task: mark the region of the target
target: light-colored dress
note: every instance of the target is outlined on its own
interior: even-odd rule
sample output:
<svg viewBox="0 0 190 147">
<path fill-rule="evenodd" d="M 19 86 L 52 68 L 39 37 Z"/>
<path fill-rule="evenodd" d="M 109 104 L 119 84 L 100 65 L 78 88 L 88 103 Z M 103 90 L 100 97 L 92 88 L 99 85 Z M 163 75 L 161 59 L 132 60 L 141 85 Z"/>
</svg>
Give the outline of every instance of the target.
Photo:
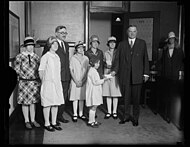
<svg viewBox="0 0 190 147">
<path fill-rule="evenodd" d="M 77 80 L 82 80 L 82 78 L 86 72 L 88 68 L 89 62 L 89 60 L 87 56 L 83 55 L 82 61 L 76 54 L 72 56 L 70 60 L 70 71 L 74 71 L 73 72 Z M 76 84 L 72 78 L 71 77 L 70 92 L 70 101 L 79 100 L 85 100 L 86 92 L 86 83 L 84 83 L 82 87 L 76 87 Z"/>
<path fill-rule="evenodd" d="M 90 67 L 90 68 L 87 75 L 86 92 L 86 105 L 87 107 L 97 105 L 103 104 L 102 91 L 102 84 L 104 83 L 104 79 L 100 79 L 99 73 L 97 71 L 94 67 Z"/>
<path fill-rule="evenodd" d="M 63 91 L 61 81 L 60 60 L 59 56 L 50 52 L 47 52 L 46 54 L 42 56 L 40 63 L 39 71 L 40 70 L 44 70 L 44 74 L 41 87 L 41 93 L 40 91 L 41 97 L 41 104 L 43 107 L 56 105 L 60 105 L 66 103 L 64 102 Z"/>
<path fill-rule="evenodd" d="M 119 88 L 118 79 L 116 76 L 113 78 L 109 79 L 104 82 L 103 87 L 103 96 L 110 97 L 121 97 L 120 86 Z M 107 50 L 104 54 L 104 59 L 107 65 L 112 65 L 114 58 L 115 54 L 115 50 L 114 52 L 112 52 L 109 50 Z M 106 65 L 104 69 L 104 74 L 108 74 L 112 71 L 111 70 L 109 67 L 108 69 Z"/>
<path fill-rule="evenodd" d="M 39 76 L 37 71 L 39 66 L 40 60 L 39 56 L 37 54 L 33 53 L 21 52 L 23 53 L 18 54 L 16 57 L 14 64 L 15 65 L 14 68 L 18 76 L 19 81 L 18 84 L 18 92 L 17 103 L 20 104 L 28 105 L 39 102 L 40 98 L 40 85 Z M 28 54 L 29 56 L 30 54 L 30 62 L 29 59 Z"/>
</svg>

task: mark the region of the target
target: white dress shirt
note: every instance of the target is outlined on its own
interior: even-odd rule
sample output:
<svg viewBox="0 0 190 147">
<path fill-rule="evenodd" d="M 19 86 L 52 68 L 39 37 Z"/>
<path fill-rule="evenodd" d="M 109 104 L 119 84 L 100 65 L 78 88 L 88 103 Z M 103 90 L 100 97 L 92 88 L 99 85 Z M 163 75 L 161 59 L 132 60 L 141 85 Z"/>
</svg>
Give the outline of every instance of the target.
<svg viewBox="0 0 190 147">
<path fill-rule="evenodd" d="M 132 44 L 134 45 L 136 38 L 130 39 L 129 37 L 128 39 L 130 47 L 131 45 L 131 40 L 133 43 Z"/>
</svg>

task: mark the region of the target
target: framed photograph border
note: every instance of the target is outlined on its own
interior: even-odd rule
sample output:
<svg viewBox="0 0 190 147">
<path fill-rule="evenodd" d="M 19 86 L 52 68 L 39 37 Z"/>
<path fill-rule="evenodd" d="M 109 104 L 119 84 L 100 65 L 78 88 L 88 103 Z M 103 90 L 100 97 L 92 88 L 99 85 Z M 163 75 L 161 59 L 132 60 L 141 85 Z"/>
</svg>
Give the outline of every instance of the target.
<svg viewBox="0 0 190 147">
<path fill-rule="evenodd" d="M 109 13 L 118 12 L 129 12 L 130 2 L 128 1 L 118 1 L 118 2 L 121 2 L 121 6 L 115 6 L 111 4 L 111 3 L 113 2 L 117 2 L 117 1 L 94 1 L 90 1 L 90 11 L 91 13 L 98 12 L 111 12 Z M 104 2 L 106 2 L 110 3 L 110 4 L 106 5 L 106 3 Z"/>
<path fill-rule="evenodd" d="M 9 11 L 9 61 L 13 61 L 18 53 L 20 53 L 20 20 L 19 16 L 18 16 L 10 10 Z"/>
</svg>

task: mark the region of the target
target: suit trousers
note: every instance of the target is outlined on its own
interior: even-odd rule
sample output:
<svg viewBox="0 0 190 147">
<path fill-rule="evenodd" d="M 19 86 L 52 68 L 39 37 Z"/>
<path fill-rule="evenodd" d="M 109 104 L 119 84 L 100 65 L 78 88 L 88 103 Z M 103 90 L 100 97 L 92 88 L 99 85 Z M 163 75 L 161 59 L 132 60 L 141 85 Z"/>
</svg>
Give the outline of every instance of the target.
<svg viewBox="0 0 190 147">
<path fill-rule="evenodd" d="M 130 114 L 131 108 L 130 106 L 132 103 L 133 107 L 133 118 L 136 120 L 138 120 L 140 112 L 140 100 L 141 94 L 142 84 L 131 84 L 127 85 L 123 85 L 122 87 L 122 91 L 124 98 L 123 96 L 124 100 L 124 113 L 123 115 L 124 119 L 128 119 L 131 115 Z"/>
<path fill-rule="evenodd" d="M 66 104 L 61 104 L 58 108 L 58 112 L 57 117 L 58 119 L 64 116 L 63 115 L 63 114 L 65 110 L 65 105 L 67 105 L 68 101 L 68 93 L 70 82 L 71 81 L 61 81 L 62 83 L 63 92 L 65 103 Z"/>
</svg>

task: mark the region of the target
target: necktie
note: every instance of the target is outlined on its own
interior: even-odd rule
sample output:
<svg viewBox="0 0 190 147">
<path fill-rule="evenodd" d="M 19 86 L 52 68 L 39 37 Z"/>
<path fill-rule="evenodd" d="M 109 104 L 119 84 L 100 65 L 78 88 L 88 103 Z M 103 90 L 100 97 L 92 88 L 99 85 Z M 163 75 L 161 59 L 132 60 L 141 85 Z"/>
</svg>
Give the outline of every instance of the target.
<svg viewBox="0 0 190 147">
<path fill-rule="evenodd" d="M 61 45 L 65 52 L 66 52 L 65 47 L 62 41 L 61 40 Z"/>
<path fill-rule="evenodd" d="M 131 49 L 133 46 L 133 41 L 131 40 L 130 45 Z"/>
<path fill-rule="evenodd" d="M 31 64 L 31 60 L 30 55 L 28 55 L 29 61 L 29 66 Z"/>
</svg>

